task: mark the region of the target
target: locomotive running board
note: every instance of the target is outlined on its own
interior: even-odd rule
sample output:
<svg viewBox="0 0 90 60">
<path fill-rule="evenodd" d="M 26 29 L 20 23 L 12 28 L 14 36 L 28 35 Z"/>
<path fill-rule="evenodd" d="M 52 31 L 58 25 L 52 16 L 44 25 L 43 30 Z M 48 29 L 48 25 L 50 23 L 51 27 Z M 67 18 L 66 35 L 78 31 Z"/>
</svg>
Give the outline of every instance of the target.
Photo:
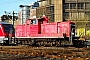
<svg viewBox="0 0 90 60">
<path fill-rule="evenodd" d="M 17 38 L 65 38 L 63 37 L 14 37 Z"/>
</svg>

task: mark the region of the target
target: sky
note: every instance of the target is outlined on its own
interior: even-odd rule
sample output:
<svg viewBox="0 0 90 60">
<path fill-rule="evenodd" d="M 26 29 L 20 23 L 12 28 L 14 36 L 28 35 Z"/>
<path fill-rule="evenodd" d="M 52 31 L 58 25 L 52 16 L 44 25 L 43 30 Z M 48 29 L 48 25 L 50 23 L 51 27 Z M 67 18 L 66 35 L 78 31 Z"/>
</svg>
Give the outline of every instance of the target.
<svg viewBox="0 0 90 60">
<path fill-rule="evenodd" d="M 18 12 L 20 9 L 20 7 L 18 6 L 23 5 L 28 5 L 33 2 L 36 2 L 38 0 L 1 0 L 0 3 L 0 16 L 4 15 L 6 10 L 7 14 L 10 13 L 12 13 L 12 11 L 15 11 L 15 13 L 19 13 Z"/>
</svg>

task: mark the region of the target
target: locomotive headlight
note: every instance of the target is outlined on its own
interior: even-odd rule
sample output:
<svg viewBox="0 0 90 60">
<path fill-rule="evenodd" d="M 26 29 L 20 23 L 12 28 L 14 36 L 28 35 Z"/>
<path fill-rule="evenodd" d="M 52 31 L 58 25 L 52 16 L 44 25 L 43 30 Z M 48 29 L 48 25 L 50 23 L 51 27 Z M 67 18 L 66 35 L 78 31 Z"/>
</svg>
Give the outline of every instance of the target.
<svg viewBox="0 0 90 60">
<path fill-rule="evenodd" d="M 73 31 L 71 34 L 74 35 Z"/>
</svg>

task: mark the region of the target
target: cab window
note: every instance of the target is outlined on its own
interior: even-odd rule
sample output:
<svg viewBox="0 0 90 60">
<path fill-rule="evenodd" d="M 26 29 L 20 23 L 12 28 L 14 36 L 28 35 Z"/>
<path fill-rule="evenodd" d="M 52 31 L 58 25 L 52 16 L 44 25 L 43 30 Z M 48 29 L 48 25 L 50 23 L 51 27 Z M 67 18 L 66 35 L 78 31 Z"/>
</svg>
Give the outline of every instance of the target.
<svg viewBox="0 0 90 60">
<path fill-rule="evenodd" d="M 31 24 L 36 24 L 37 23 L 36 20 L 31 20 Z"/>
</svg>

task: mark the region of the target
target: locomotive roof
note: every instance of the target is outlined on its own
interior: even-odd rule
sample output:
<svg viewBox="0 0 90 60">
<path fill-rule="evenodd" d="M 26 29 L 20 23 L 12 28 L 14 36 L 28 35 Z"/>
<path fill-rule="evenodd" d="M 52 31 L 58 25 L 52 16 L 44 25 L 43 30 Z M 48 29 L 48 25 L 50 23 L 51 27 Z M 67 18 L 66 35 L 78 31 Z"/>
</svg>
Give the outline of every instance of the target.
<svg viewBox="0 0 90 60">
<path fill-rule="evenodd" d="M 0 22 L 0 24 L 10 24 L 8 23 L 4 22 Z"/>
<path fill-rule="evenodd" d="M 47 17 L 45 16 L 44 16 L 37 18 L 31 18 L 26 20 L 40 20 Z"/>
</svg>

